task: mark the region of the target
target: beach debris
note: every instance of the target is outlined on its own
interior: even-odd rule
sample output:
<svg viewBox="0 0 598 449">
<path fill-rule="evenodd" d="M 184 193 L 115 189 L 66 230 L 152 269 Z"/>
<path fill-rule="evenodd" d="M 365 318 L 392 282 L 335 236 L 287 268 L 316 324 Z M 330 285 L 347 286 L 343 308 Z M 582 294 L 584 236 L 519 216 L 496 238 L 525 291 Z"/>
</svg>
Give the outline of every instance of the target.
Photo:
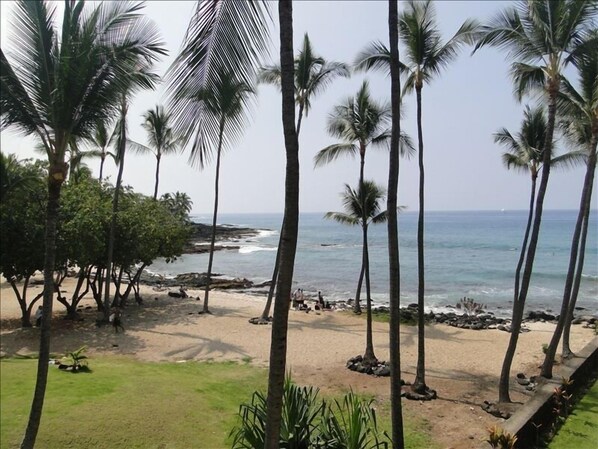
<svg viewBox="0 0 598 449">
<path fill-rule="evenodd" d="M 248 320 L 250 324 L 263 325 L 271 324 L 272 320 L 272 316 L 267 317 L 269 318 L 257 317 L 250 318 L 249 320 Z"/>
<path fill-rule="evenodd" d="M 376 363 L 372 364 L 364 362 L 362 355 L 358 355 L 348 360 L 346 366 L 349 369 L 360 373 L 373 375 L 379 377 L 386 377 L 390 376 L 390 367 L 388 363 L 384 361 L 377 361 Z"/>
<path fill-rule="evenodd" d="M 478 303 L 472 298 L 464 297 L 461 298 L 459 303 L 455 304 L 457 309 L 461 309 L 468 315 L 477 315 L 482 313 L 486 307 L 483 303 Z"/>
<path fill-rule="evenodd" d="M 507 408 L 509 407 L 499 407 L 496 403 L 490 402 L 485 400 L 481 406 L 484 411 L 496 417 L 506 419 L 510 418 L 513 412 Z"/>
</svg>

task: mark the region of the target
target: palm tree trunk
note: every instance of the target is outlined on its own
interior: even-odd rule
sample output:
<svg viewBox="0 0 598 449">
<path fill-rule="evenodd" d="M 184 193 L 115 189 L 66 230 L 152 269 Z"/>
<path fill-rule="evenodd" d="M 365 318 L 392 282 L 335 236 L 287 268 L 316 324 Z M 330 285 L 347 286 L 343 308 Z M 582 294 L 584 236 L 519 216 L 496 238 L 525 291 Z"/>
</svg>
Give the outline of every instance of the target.
<svg viewBox="0 0 598 449">
<path fill-rule="evenodd" d="M 529 235 L 533 219 L 534 205 L 536 190 L 537 172 L 532 168 L 531 187 L 528 218 L 525 233 L 515 274 L 513 310 L 512 317 L 522 316 L 523 312 L 519 313 L 517 308 L 519 304 L 518 300 L 521 270 L 524 262 L 528 244 Z M 514 345 L 511 338 L 510 340 L 501 369 L 499 384 L 499 402 L 510 402 L 509 389 L 509 379 L 510 369 L 515 352 L 516 346 L 516 341 Z M 514 324 L 512 321 L 512 328 Z M 520 327 L 520 322 L 518 326 Z"/>
<path fill-rule="evenodd" d="M 56 241 L 56 230 L 58 218 L 60 196 L 62 184 L 66 175 L 66 164 L 55 163 L 50 168 L 50 174 L 48 182 L 48 197 L 46 219 L 45 242 L 43 310 L 41 326 L 39 355 L 35 388 L 27 426 L 21 445 L 21 449 L 33 449 L 39 428 L 46 390 L 50 353 L 51 324 L 54 286 L 53 274 L 55 265 Z"/>
<path fill-rule="evenodd" d="M 122 178 L 124 167 L 126 148 L 126 117 L 128 109 L 126 95 L 123 94 L 121 102 L 121 124 L 119 147 L 118 151 L 119 157 L 119 167 L 113 200 L 112 214 L 109 235 L 107 253 L 107 259 L 104 294 L 104 319 L 106 323 L 109 319 L 111 306 L 110 293 L 112 267 L 114 248 L 116 223 Z"/>
<path fill-rule="evenodd" d="M 203 309 L 203 313 L 210 313 L 208 306 L 209 295 L 213 260 L 215 243 L 218 207 L 219 193 L 219 182 L 220 168 L 221 154 L 225 121 L 223 117 L 220 124 L 219 138 L 217 154 L 215 180 L 215 190 L 214 205 L 212 225 L 212 231 L 210 244 L 210 248 L 207 272 Z"/>
<path fill-rule="evenodd" d="M 156 156 L 157 158 L 156 170 L 155 175 L 155 187 L 154 191 L 153 198 L 155 201 L 157 199 L 159 180 L 159 175 L 160 165 L 161 155 L 159 154 Z"/>
<path fill-rule="evenodd" d="M 298 154 L 299 150 L 298 139 L 295 127 L 293 35 L 292 4 L 291 0 L 279 0 L 279 7 L 282 114 L 286 153 L 285 209 L 281 242 L 281 254 L 273 320 L 270 352 L 267 405 L 265 431 L 265 449 L 278 449 L 279 445 L 283 390 L 286 364 L 289 300 L 291 291 L 297 242 L 299 210 L 299 163 Z"/>
<path fill-rule="evenodd" d="M 389 335 L 390 369 L 390 400 L 391 404 L 392 444 L 392 449 L 404 449 L 404 441 L 401 394 L 400 335 L 400 271 L 397 211 L 398 201 L 397 197 L 399 174 L 399 141 L 401 129 L 400 124 L 400 89 L 398 34 L 398 0 L 389 0 L 389 13 L 388 22 L 389 32 L 391 87 L 392 119 L 387 200 L 387 208 L 388 218 L 387 222 L 388 236 L 389 271 L 389 300 L 390 312 Z"/>
<path fill-rule="evenodd" d="M 425 180 L 424 165 L 424 146 L 423 141 L 422 118 L 421 87 L 416 86 L 417 108 L 417 116 L 419 151 L 419 209 L 417 238 L 418 252 L 418 355 L 415 380 L 412 389 L 419 393 L 423 393 L 427 388 L 425 380 L 425 334 L 424 305 L 425 283 L 424 246 L 424 184 Z"/>
<path fill-rule="evenodd" d="M 374 352 L 373 341 L 372 316 L 371 289 L 369 267 L 369 259 L 368 242 L 367 223 L 363 223 L 363 264 L 365 273 L 367 314 L 366 317 L 366 347 L 364 355 L 364 363 L 370 365 L 370 366 L 377 363 L 377 359 Z M 362 208 L 365 209 L 365 204 L 362 203 Z"/>
<path fill-rule="evenodd" d="M 267 320 L 269 316 L 272 302 L 274 295 L 275 288 L 277 283 L 280 259 L 280 251 L 282 239 L 282 230 L 284 227 L 284 221 L 283 221 L 280 234 L 275 261 L 274 270 L 272 275 L 271 282 L 266 303 L 263 311 L 261 315 L 261 320 Z M 298 113 L 297 124 L 296 128 L 297 138 L 299 137 L 303 114 L 304 109 L 304 105 L 300 104 Z"/>
<path fill-rule="evenodd" d="M 364 276 L 365 270 L 365 266 L 363 263 L 363 257 L 362 260 L 362 264 L 358 281 L 355 297 L 355 302 L 353 310 L 353 312 L 357 314 L 361 314 L 362 312 L 360 302 L 360 298 Z"/>
<path fill-rule="evenodd" d="M 548 90 L 549 94 L 548 117 L 545 137 L 541 179 L 536 200 L 533 224 L 523 272 L 521 286 L 517 300 L 514 302 L 510 341 L 503 364 L 500 383 L 504 383 L 503 377 L 507 377 L 507 383 L 513 357 L 516 349 L 528 291 L 530 283 L 538 240 L 540 231 L 544 200 L 550 174 L 550 165 L 556 113 L 556 98 L 559 88 L 559 83 L 555 80 L 550 80 Z M 499 402 L 511 402 L 508 392 L 499 390 Z"/>
<path fill-rule="evenodd" d="M 580 249 L 580 241 L 582 232 L 582 228 L 588 229 L 584 224 L 589 218 L 589 210 L 591 203 L 591 199 L 592 187 L 596 162 L 596 155 L 595 151 L 590 151 L 584 183 L 580 203 L 578 217 L 572 240 L 569 265 L 564 291 L 561 312 L 555 330 L 548 347 L 541 371 L 541 376 L 548 378 L 552 378 L 552 369 L 557 349 L 564 326 L 570 315 L 572 320 L 574 310 L 570 310 L 570 305 L 572 298 L 572 292 L 576 271 L 581 272 L 583 268 L 583 259 L 578 261 Z M 594 143 L 595 145 L 596 137 L 593 137 Z M 584 239 L 584 250 L 585 248 L 585 237 Z"/>
<path fill-rule="evenodd" d="M 101 182 L 103 178 L 103 169 L 106 155 L 103 151 L 101 155 L 101 160 L 99 174 L 99 181 Z"/>
</svg>

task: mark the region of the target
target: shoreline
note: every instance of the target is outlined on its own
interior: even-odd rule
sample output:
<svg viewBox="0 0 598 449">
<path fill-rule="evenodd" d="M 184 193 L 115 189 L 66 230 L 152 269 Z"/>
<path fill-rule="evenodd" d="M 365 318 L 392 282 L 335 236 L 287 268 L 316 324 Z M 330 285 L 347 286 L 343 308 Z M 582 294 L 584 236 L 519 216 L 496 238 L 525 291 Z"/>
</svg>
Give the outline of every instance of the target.
<svg viewBox="0 0 598 449">
<path fill-rule="evenodd" d="M 147 362 L 232 361 L 263 367 L 268 366 L 271 326 L 249 325 L 248 319 L 260 315 L 265 301 L 263 297 L 216 290 L 210 293 L 211 315 L 199 315 L 203 302 L 192 298 L 180 299 L 169 297 L 166 291 L 157 291 L 142 285 L 143 306 L 138 306 L 132 300 L 123 311 L 124 333 L 115 334 L 110 326 L 95 327 L 95 301 L 87 295 L 83 301 L 82 321 L 62 320 L 63 307 L 55 306 L 51 344 L 53 353 L 60 354 L 87 344 L 89 357 L 124 356 Z M 437 391 L 441 399 L 425 403 L 404 401 L 405 411 L 409 416 L 426 420 L 431 428 L 433 436 L 443 448 L 475 449 L 486 434 L 486 428 L 501 421 L 480 409 L 484 400 L 496 401 L 498 375 L 509 337 L 508 333 L 495 330 L 476 331 L 439 324 L 426 325 L 426 341 L 428 384 Z M 389 379 L 359 374 L 345 368 L 348 359 L 363 352 L 365 345 L 365 321 L 350 313 L 290 311 L 287 366 L 297 384 L 318 386 L 324 393 L 339 393 L 350 387 L 356 392 L 375 396 L 380 404 L 386 404 L 389 396 Z M 0 308 L 1 351 L 6 355 L 37 352 L 39 344 L 39 328 L 20 328 L 18 304 L 8 283 L 2 281 Z M 543 357 L 541 346 L 550 339 L 555 324 L 538 322 L 530 324 L 531 332 L 521 334 L 519 347 L 513 364 L 512 376 L 521 371 L 528 376 L 534 375 Z M 401 326 L 402 379 L 413 381 L 417 355 L 417 327 Z M 388 323 L 373 322 L 374 346 L 379 360 L 389 360 Z M 594 337 L 594 331 L 577 326 L 572 326 L 572 346 L 576 352 Z M 523 403 L 532 395 L 512 380 L 513 400 Z M 61 290 L 71 293 L 74 287 L 74 278 L 67 278 Z M 187 292 L 194 297 L 204 294 L 199 289 Z M 460 416 L 461 426 L 454 426 L 454 416 Z M 31 294 L 43 287 L 33 284 Z"/>
</svg>

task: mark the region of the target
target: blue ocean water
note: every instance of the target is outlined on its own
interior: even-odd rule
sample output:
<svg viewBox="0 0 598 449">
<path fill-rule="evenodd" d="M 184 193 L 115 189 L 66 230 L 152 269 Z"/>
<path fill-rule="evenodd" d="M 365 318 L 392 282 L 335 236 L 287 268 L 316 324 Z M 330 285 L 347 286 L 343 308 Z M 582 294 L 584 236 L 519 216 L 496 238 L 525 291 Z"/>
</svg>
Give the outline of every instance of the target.
<svg viewBox="0 0 598 449">
<path fill-rule="evenodd" d="M 509 315 L 512 307 L 514 275 L 527 217 L 526 211 L 469 211 L 465 212 L 427 212 L 425 229 L 426 303 L 431 309 L 439 309 L 456 304 L 460 298 L 467 296 L 485 304 L 500 315 Z M 346 299 L 354 296 L 361 263 L 361 233 L 359 228 L 346 226 L 324 219 L 320 213 L 302 213 L 300 217 L 299 236 L 293 288 L 302 287 L 309 295 L 321 290 L 326 299 Z M 545 211 L 527 303 L 528 310 L 546 310 L 559 311 L 569 258 L 571 240 L 577 211 Z M 256 282 L 270 279 L 275 258 L 282 216 L 278 214 L 222 214 L 218 223 L 262 229 L 259 236 L 231 244 L 242 246 L 239 250 L 215 252 L 213 271 L 227 276 L 246 277 Z M 403 212 L 399 217 L 401 279 L 401 304 L 417 302 L 417 212 Z M 373 299 L 379 303 L 388 302 L 388 266 L 386 224 L 370 226 L 369 237 L 370 259 Z M 582 282 L 577 304 L 592 313 L 598 312 L 598 251 L 597 212 L 591 216 Z M 185 272 L 206 272 L 208 254 L 183 255 L 173 263 L 158 261 L 149 267 L 151 271 L 169 276 Z M 192 216 L 195 221 L 209 223 L 211 216 Z"/>
</svg>

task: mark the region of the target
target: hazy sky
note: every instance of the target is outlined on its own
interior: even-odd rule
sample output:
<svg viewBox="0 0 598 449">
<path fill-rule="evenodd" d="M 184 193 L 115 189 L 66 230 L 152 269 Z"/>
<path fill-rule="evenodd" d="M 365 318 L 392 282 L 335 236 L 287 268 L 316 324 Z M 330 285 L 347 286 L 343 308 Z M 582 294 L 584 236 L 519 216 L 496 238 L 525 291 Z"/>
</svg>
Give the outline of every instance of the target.
<svg viewBox="0 0 598 449">
<path fill-rule="evenodd" d="M 505 54 L 487 47 L 470 57 L 471 48 L 466 48 L 448 69 L 423 90 L 423 117 L 426 176 L 426 210 L 469 210 L 526 209 L 529 196 L 529 179 L 527 175 L 505 170 L 501 160 L 501 148 L 494 144 L 492 134 L 502 127 L 517 132 L 524 107 L 514 99 Z M 285 163 L 279 91 L 271 86 L 259 86 L 257 103 L 242 140 L 224 154 L 221 168 L 220 213 L 282 212 L 284 197 L 284 173 Z M 379 100 L 390 100 L 390 84 L 388 78 L 378 73 L 354 74 L 351 79 L 340 79 L 312 102 L 312 108 L 302 125 L 300 140 L 301 183 L 300 190 L 300 211 L 305 212 L 322 212 L 342 209 L 339 195 L 345 182 L 356 186 L 359 172 L 358 160 L 342 159 L 326 167 L 313 169 L 313 157 L 317 151 L 336 141 L 326 134 L 326 119 L 334 105 L 355 93 L 365 78 L 369 80 L 373 97 Z M 388 41 L 387 1 L 294 1 L 295 51 L 299 46 L 306 31 L 309 35 L 315 52 L 329 60 L 351 63 L 359 51 L 368 43 L 375 40 Z M 188 164 L 189 153 L 164 158 L 161 167 L 160 193 L 182 191 L 191 196 L 195 213 L 211 212 L 213 205 L 214 165 L 200 171 Z M 157 67 L 158 73 L 163 74 L 178 52 L 196 2 L 149 1 L 144 11 L 158 24 L 170 53 Z M 484 21 L 510 2 L 474 1 L 437 1 L 436 5 L 438 21 L 447 40 L 466 18 L 475 18 Z M 553 171 L 545 204 L 548 209 L 574 209 L 578 207 L 584 168 L 563 172 Z M 153 192 L 155 158 L 127 154 L 123 182 L 150 196 Z M 129 111 L 129 131 L 133 140 L 146 143 L 140 115 L 164 100 L 163 89 L 154 92 L 143 92 L 136 97 Z M 418 173 L 417 159 L 401 161 L 399 203 L 413 211 L 417 210 Z M 366 177 L 386 186 L 388 156 L 385 150 L 371 148 L 366 157 Z M 18 154 L 21 158 L 32 157 L 34 142 L 5 129 L 1 136 L 2 152 Z M 402 127 L 416 142 L 415 96 L 405 98 L 406 114 Z M 11 34 L 10 2 L 1 1 L 1 42 L 3 50 L 9 50 L 6 37 Z M 278 58 L 277 4 L 272 4 L 272 62 Z M 91 159 L 86 162 L 97 175 L 100 161 Z M 107 161 L 108 171 L 114 183 L 117 169 Z"/>
</svg>

